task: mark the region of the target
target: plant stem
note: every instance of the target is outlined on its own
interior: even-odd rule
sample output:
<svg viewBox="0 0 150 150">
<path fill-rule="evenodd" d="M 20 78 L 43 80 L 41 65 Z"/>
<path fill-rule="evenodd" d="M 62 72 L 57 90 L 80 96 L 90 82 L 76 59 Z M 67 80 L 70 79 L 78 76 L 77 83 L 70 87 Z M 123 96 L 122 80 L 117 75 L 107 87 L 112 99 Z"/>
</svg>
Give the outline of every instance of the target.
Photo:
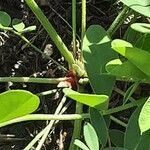
<svg viewBox="0 0 150 150">
<path fill-rule="evenodd" d="M 79 149 L 74 143 L 75 139 L 79 139 L 81 130 L 81 126 L 82 120 L 75 120 L 74 125 L 73 133 L 70 145 L 69 150 L 78 150 Z M 83 104 L 82 104 L 78 102 L 76 102 L 76 113 L 78 114 L 82 114 L 83 110 L 82 111 L 83 107 Z"/>
<path fill-rule="evenodd" d="M 47 127 L 47 129 L 46 129 L 44 134 L 39 143 L 36 149 L 36 150 L 40 150 L 42 147 L 42 146 L 44 143 L 52 127 L 55 122 L 55 120 L 51 120 Z M 58 106 L 54 114 L 54 115 L 59 114 L 63 106 L 66 101 L 66 97 L 64 96 Z"/>
<path fill-rule="evenodd" d="M 56 31 L 53 27 L 52 25 L 41 10 L 35 2 L 34 0 L 25 0 L 27 4 L 36 16 L 40 22 L 51 38 L 61 53 L 63 55 L 70 65 L 74 64 L 75 61 L 72 54 L 68 49 L 64 43 L 63 42 L 59 35 L 58 35 Z"/>
<path fill-rule="evenodd" d="M 124 96 L 125 94 L 125 92 L 116 87 L 114 87 L 114 91 L 115 91 L 121 95 Z M 137 100 L 133 99 L 135 98 L 129 97 L 129 99 L 131 102 L 135 102 Z"/>
<path fill-rule="evenodd" d="M 81 52 L 80 61 L 83 62 L 83 53 L 82 48 L 83 44 L 83 40 L 86 30 L 86 0 L 82 0 L 82 13 L 81 26 Z"/>
<path fill-rule="evenodd" d="M 81 25 L 81 48 L 83 44 L 83 38 L 85 34 L 86 30 L 86 0 L 82 0 L 82 18 L 81 22 L 82 20 Z"/>
<path fill-rule="evenodd" d="M 82 120 L 75 120 L 74 125 L 73 133 L 69 148 L 69 150 L 78 150 L 79 149 L 74 143 L 75 139 L 80 139 L 81 129 Z M 76 102 L 76 109 L 75 113 L 78 114 L 82 114 L 83 112 L 83 104 L 82 104 L 78 102 Z M 78 91 L 82 92 L 83 90 L 84 92 L 84 87 L 79 85 L 78 87 Z"/>
<path fill-rule="evenodd" d="M 44 120 L 42 121 L 49 120 L 74 120 L 85 119 L 83 118 L 87 117 L 87 115 L 73 114 L 56 115 L 52 114 L 29 114 L 31 115 L 27 115 L 13 119 L 9 121 L 3 122 L 5 123 L 0 123 L 0 127 L 1 127 L 15 123 L 26 121 L 30 121 L 33 120 L 31 121 L 36 120 L 34 121 L 41 120 L 41 121 Z"/>
<path fill-rule="evenodd" d="M 30 83 L 28 82 L 32 83 L 36 83 L 51 84 L 57 84 L 62 81 L 66 81 L 66 79 L 69 79 L 65 77 L 61 78 L 40 78 L 26 77 L 0 77 L 0 82 L 23 82 L 27 83 L 25 82 Z"/>
<path fill-rule="evenodd" d="M 111 25 L 107 31 L 107 33 L 111 36 L 112 36 L 124 21 L 129 14 L 131 12 L 129 10 L 130 8 L 126 6 L 124 6 L 123 10 L 122 10 Z"/>
<path fill-rule="evenodd" d="M 123 105 L 110 109 L 103 111 L 102 112 L 103 115 L 108 115 L 122 111 L 133 107 L 138 106 L 144 103 L 146 101 L 142 99 L 143 100 L 138 100 L 134 102 L 133 102 Z"/>
<path fill-rule="evenodd" d="M 42 92 L 35 94 L 38 96 L 43 96 L 52 94 L 57 92 L 57 89 L 52 89 L 54 90 L 50 90 Z"/>
<path fill-rule="evenodd" d="M 37 52 L 41 54 L 47 59 L 54 61 L 52 62 L 54 63 L 60 67 L 60 68 L 66 72 L 67 72 L 67 69 L 65 68 L 52 58 L 49 56 L 48 56 L 44 53 L 38 48 L 34 45 L 24 36 L 20 33 L 13 30 L 8 30 L 10 31 L 17 35 L 18 36 L 29 45 Z"/>
<path fill-rule="evenodd" d="M 115 117 L 111 116 L 110 115 L 110 119 L 117 123 L 118 124 L 126 128 L 127 126 L 128 125 Z"/>
<path fill-rule="evenodd" d="M 76 0 L 72 0 L 72 34 L 73 42 L 72 40 L 73 44 L 73 53 L 75 58 L 76 54 Z"/>
</svg>

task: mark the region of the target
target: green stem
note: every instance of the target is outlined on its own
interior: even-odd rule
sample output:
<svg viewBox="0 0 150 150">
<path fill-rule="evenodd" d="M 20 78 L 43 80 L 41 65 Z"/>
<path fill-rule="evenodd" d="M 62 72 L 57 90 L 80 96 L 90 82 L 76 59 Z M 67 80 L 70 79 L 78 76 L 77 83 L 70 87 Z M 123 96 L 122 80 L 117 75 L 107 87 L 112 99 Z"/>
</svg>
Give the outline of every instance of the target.
<svg viewBox="0 0 150 150">
<path fill-rule="evenodd" d="M 73 44 L 73 53 L 75 57 L 76 55 L 76 0 L 72 0 L 72 30 Z"/>
<path fill-rule="evenodd" d="M 54 61 L 52 62 L 54 63 L 60 67 L 60 68 L 66 72 L 67 72 L 67 69 L 65 68 L 52 58 L 49 56 L 48 56 L 44 53 L 38 48 L 34 45 L 24 36 L 20 33 L 13 30 L 8 30 L 10 31 L 17 35 L 18 36 L 29 45 L 37 52 L 41 54 L 43 55 L 41 56 L 43 56 L 47 59 Z"/>
<path fill-rule="evenodd" d="M 57 92 L 57 89 L 52 89 L 54 90 L 50 90 L 42 92 L 36 94 L 37 96 L 41 96 L 50 95 Z"/>
<path fill-rule="evenodd" d="M 83 44 L 83 40 L 86 30 L 86 0 L 82 0 L 82 14 L 81 27 L 81 55 L 80 59 L 82 59 L 79 61 L 83 62 L 83 53 L 82 48 Z"/>
<path fill-rule="evenodd" d="M 114 91 L 115 91 L 121 95 L 124 96 L 125 94 L 125 92 L 116 87 L 114 87 Z M 129 99 L 131 102 L 135 102 L 137 100 L 133 99 L 135 98 L 129 97 Z"/>
<path fill-rule="evenodd" d="M 38 144 L 37 148 L 36 149 L 36 150 L 40 150 L 42 147 L 42 146 L 44 143 L 52 127 L 55 122 L 55 120 L 51 120 L 47 127 L 47 129 L 46 129 L 44 134 L 39 143 Z M 63 106 L 66 101 L 66 97 L 64 96 L 58 106 L 54 114 L 55 115 L 59 114 L 60 112 L 63 107 Z"/>
<path fill-rule="evenodd" d="M 123 10 L 122 10 L 111 25 L 107 31 L 107 33 L 111 36 L 112 36 L 124 21 L 129 14 L 131 12 L 129 10 L 130 8 L 126 6 L 124 6 Z"/>
<path fill-rule="evenodd" d="M 142 100 L 138 100 L 134 102 L 133 102 L 123 105 L 110 109 L 106 110 L 101 113 L 104 115 L 108 115 L 122 111 L 133 107 L 138 106 L 144 103 L 144 102 L 143 98 Z"/>
<path fill-rule="evenodd" d="M 78 148 L 74 143 L 75 139 L 79 139 L 80 138 L 81 130 L 81 126 L 82 120 L 75 120 L 74 125 L 73 133 L 70 145 L 69 150 L 78 150 Z M 76 113 L 78 114 L 82 114 L 83 110 L 82 111 L 83 107 L 83 104 L 77 102 L 76 105 Z"/>
<path fill-rule="evenodd" d="M 25 0 L 27 4 L 36 16 L 37 18 L 40 22 L 51 38 L 61 53 L 63 55 L 70 65 L 74 64 L 75 61 L 72 54 L 68 49 L 64 43 L 63 42 L 59 35 L 58 35 L 56 31 L 53 27 L 52 25 L 46 17 L 42 11 L 35 2 L 34 0 Z"/>
<path fill-rule="evenodd" d="M 65 80 L 69 78 L 63 77 L 65 78 L 40 78 L 26 77 L 0 77 L 0 82 L 23 82 L 27 83 L 25 82 L 30 83 L 28 82 L 32 83 L 36 83 L 51 84 L 57 84 L 61 82 L 62 81 L 67 81 Z"/>
<path fill-rule="evenodd" d="M 81 29 L 81 48 L 83 44 L 83 40 L 86 30 L 86 0 L 82 0 L 82 16 Z"/>
<path fill-rule="evenodd" d="M 137 82 L 133 83 L 134 84 L 130 87 L 129 87 L 124 96 L 123 100 L 123 104 L 125 104 L 129 99 L 135 91 L 136 90 L 140 83 L 141 82 Z M 129 100 L 132 102 L 133 102 L 135 101 Z"/>
<path fill-rule="evenodd" d="M 110 119 L 117 123 L 118 124 L 126 128 L 127 126 L 128 125 L 115 117 L 111 116 L 110 115 Z"/>
<path fill-rule="evenodd" d="M 42 121 L 49 120 L 75 120 L 84 119 L 85 116 L 86 118 L 86 114 L 84 117 L 84 113 L 83 115 L 75 114 L 66 114 L 62 115 L 46 114 L 32 114 L 28 115 L 16 118 L 9 121 L 3 122 L 5 123 L 0 123 L 0 127 L 1 127 L 15 123 L 26 121 L 41 120 L 41 121 L 44 120 Z"/>
</svg>

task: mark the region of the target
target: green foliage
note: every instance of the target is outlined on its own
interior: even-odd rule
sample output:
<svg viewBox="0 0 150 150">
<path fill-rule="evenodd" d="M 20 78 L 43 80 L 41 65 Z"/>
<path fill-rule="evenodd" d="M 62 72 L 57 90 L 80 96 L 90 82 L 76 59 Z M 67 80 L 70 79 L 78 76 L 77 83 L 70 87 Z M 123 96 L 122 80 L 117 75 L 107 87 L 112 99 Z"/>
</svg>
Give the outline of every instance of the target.
<svg viewBox="0 0 150 150">
<path fill-rule="evenodd" d="M 27 91 L 21 90 L 11 90 L 0 94 L 0 123 L 2 123 L 8 121 L 12 119 L 26 115 L 33 112 L 38 108 L 39 104 L 39 98 L 31 93 Z"/>
<path fill-rule="evenodd" d="M 141 106 L 137 108 L 132 115 L 129 120 L 127 128 L 125 133 L 124 142 L 124 147 L 128 149 L 132 149 L 131 150 L 135 149 L 139 142 L 141 137 L 140 132 L 138 121 L 139 116 L 142 106 Z"/>
<path fill-rule="evenodd" d="M 100 26 L 98 25 L 91 25 L 87 30 L 85 34 L 85 36 L 83 40 L 83 47 L 82 47 L 85 64 L 86 69 L 87 73 L 89 79 L 94 92 L 97 94 L 105 94 L 109 96 L 111 95 L 113 87 L 115 82 L 115 78 L 113 76 L 106 74 L 105 65 L 107 62 L 117 57 L 116 53 L 112 51 L 111 46 L 110 48 L 111 41 L 105 30 Z"/>
<path fill-rule="evenodd" d="M 106 148 L 103 150 L 129 150 L 124 148 L 118 147 L 112 147 L 110 148 Z"/>
<path fill-rule="evenodd" d="M 150 33 L 150 24 L 144 23 L 133 23 L 131 26 L 131 28 L 135 30 L 136 31 L 143 33 Z"/>
<path fill-rule="evenodd" d="M 77 101 L 78 102 L 82 103 L 91 107 L 92 107 L 96 108 L 100 110 L 101 109 L 107 109 L 108 105 L 108 96 L 104 95 L 89 94 L 81 93 L 74 91 L 68 88 L 64 88 L 66 89 L 63 89 L 63 91 L 67 97 L 73 98 L 72 99 Z"/>
<path fill-rule="evenodd" d="M 148 17 L 150 17 L 150 1 L 148 0 L 121 0 L 121 2 L 122 2 L 129 7 L 139 13 Z"/>
<path fill-rule="evenodd" d="M 0 29 L 7 29 L 7 27 L 9 27 L 9 25 L 11 24 L 11 17 L 7 13 L 3 11 L 0 11 Z M 8 29 L 9 29 L 9 28 Z"/>
<path fill-rule="evenodd" d="M 141 134 L 149 130 L 150 128 L 150 115 L 149 117 L 150 113 L 150 97 L 149 97 L 146 102 L 142 108 L 142 109 L 140 113 L 139 120 L 139 125 L 141 133 Z"/>
<path fill-rule="evenodd" d="M 99 111 L 93 108 L 90 108 L 90 116 L 91 124 L 94 128 L 96 132 L 101 145 L 104 147 L 106 145 L 108 137 L 108 131 L 106 123 L 103 117 Z"/>
<path fill-rule="evenodd" d="M 22 32 L 25 27 L 25 25 L 22 21 L 22 20 L 15 18 L 12 20 L 12 26 L 16 31 L 21 32 Z"/>
<path fill-rule="evenodd" d="M 110 131 L 109 129 L 109 134 L 111 142 L 116 146 L 119 147 L 123 147 L 124 145 L 124 133 L 122 131 L 115 129 L 111 129 Z"/>
<path fill-rule="evenodd" d="M 78 140 L 76 140 L 74 144 L 75 144 L 81 148 L 81 149 L 86 150 L 99 150 L 99 144 L 97 135 L 94 129 L 90 123 L 85 123 L 83 128 L 83 132 L 85 143 L 86 141 L 87 147 L 85 144 Z"/>
</svg>

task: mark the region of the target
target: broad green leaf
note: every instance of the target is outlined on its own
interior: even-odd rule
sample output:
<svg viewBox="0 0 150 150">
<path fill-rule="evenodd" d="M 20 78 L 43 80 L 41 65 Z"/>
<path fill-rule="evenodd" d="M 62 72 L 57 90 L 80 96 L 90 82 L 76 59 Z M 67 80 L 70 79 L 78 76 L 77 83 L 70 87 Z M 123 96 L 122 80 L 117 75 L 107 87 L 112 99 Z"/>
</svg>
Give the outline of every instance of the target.
<svg viewBox="0 0 150 150">
<path fill-rule="evenodd" d="M 109 148 L 105 148 L 104 150 L 128 150 L 128 149 L 120 147 L 113 147 Z"/>
<path fill-rule="evenodd" d="M 11 18 L 6 12 L 2 11 L 0 11 L 0 28 L 2 28 L 2 29 L 9 26 L 11 23 Z"/>
<path fill-rule="evenodd" d="M 95 108 L 90 108 L 90 117 L 91 123 L 94 128 L 96 132 L 101 145 L 104 147 L 106 145 L 108 137 L 108 131 L 106 123 L 103 117 L 98 110 L 94 109 Z"/>
<path fill-rule="evenodd" d="M 26 115 L 33 112 L 34 111 L 38 108 L 39 104 L 39 98 L 31 93 L 27 91 L 23 90 L 11 90 L 0 94 L 0 123 L 11 120 L 12 119 Z"/>
<path fill-rule="evenodd" d="M 131 47 L 113 47 L 113 43 L 112 46 L 112 48 L 117 52 L 121 54 L 121 55 L 125 57 L 133 64 L 143 72 L 150 77 L 150 68 L 149 70 L 150 62 L 150 54 L 149 52 L 133 47 L 135 48 Z"/>
<path fill-rule="evenodd" d="M 139 41 L 138 39 L 135 45 L 135 47 L 136 47 L 149 52 L 150 54 L 150 41 L 149 43 L 150 39 L 150 34 L 145 34 L 139 38 Z"/>
<path fill-rule="evenodd" d="M 144 23 L 135 23 L 131 25 L 131 28 L 139 32 L 144 33 L 150 33 L 150 24 Z"/>
<path fill-rule="evenodd" d="M 89 148 L 81 141 L 77 139 L 76 139 L 74 143 L 76 145 L 82 149 L 83 150 L 89 150 Z"/>
<path fill-rule="evenodd" d="M 116 146 L 121 147 L 125 146 L 124 145 L 124 133 L 122 131 L 115 129 L 111 129 L 110 131 L 109 129 L 109 134 L 111 142 Z"/>
<path fill-rule="evenodd" d="M 72 90 L 68 88 L 64 88 L 66 89 L 63 89 L 63 91 L 67 97 L 71 97 L 70 98 L 86 105 L 91 106 L 89 107 L 94 107 L 98 109 L 107 109 L 108 105 L 108 96 L 104 95 L 87 94 L 77 92 Z"/>
<path fill-rule="evenodd" d="M 22 32 L 25 27 L 25 25 L 22 20 L 15 18 L 12 20 L 12 26 L 16 31 L 21 32 Z"/>
<path fill-rule="evenodd" d="M 146 76 L 143 72 L 130 62 L 128 61 L 123 62 L 123 64 L 120 60 L 116 59 L 118 60 L 113 60 L 106 64 L 106 69 L 108 73 L 115 76 L 115 78 L 116 76 L 118 80 L 121 80 L 137 82 L 139 81 L 145 83 L 150 83 L 150 79 L 147 75 Z"/>
<path fill-rule="evenodd" d="M 117 52 L 121 50 L 120 49 L 122 46 L 123 48 L 126 47 L 132 47 L 134 46 L 130 43 L 124 40 L 118 39 L 116 39 L 112 41 L 111 44 L 112 48 L 118 49 L 116 50 Z"/>
<path fill-rule="evenodd" d="M 139 121 L 139 125 L 141 133 L 142 133 L 150 129 L 150 96 L 142 108 L 141 113 L 140 111 Z"/>
<path fill-rule="evenodd" d="M 30 26 L 25 28 L 20 32 L 22 33 L 31 32 L 36 30 L 36 26 Z"/>
<path fill-rule="evenodd" d="M 141 134 L 140 136 L 140 131 L 138 121 L 139 116 L 142 106 L 139 106 L 133 113 L 130 118 L 128 124 L 128 125 L 125 132 L 124 143 L 124 147 L 128 149 L 134 150 L 139 142 L 140 140 Z"/>
<path fill-rule="evenodd" d="M 113 87 L 115 82 L 115 78 L 110 75 L 107 75 L 106 72 L 105 68 L 105 64 L 111 60 L 117 58 L 117 54 L 111 49 L 111 41 L 106 32 L 101 26 L 97 25 L 93 25 L 89 27 L 85 34 L 83 41 L 83 48 L 82 46 L 84 61 L 87 73 L 89 80 L 94 92 L 97 94 L 105 94 L 109 96 L 111 95 Z"/>
<path fill-rule="evenodd" d="M 123 37 L 124 40 L 129 42 L 134 46 L 136 47 L 135 44 L 143 35 L 143 34 L 132 29 L 131 26 L 129 26 L 125 33 Z M 140 48 L 142 47 L 137 47 Z"/>
<path fill-rule="evenodd" d="M 123 3 L 132 9 L 139 13 L 148 17 L 150 17 L 150 1 L 148 0 L 121 0 Z"/>
<path fill-rule="evenodd" d="M 139 143 L 136 149 L 137 150 L 150 150 L 150 130 L 146 131 L 148 132 L 143 133 L 143 134 Z"/>
<path fill-rule="evenodd" d="M 90 123 L 85 123 L 84 126 L 83 130 L 84 134 L 84 138 L 86 143 L 90 150 L 99 150 L 99 143 L 97 135 L 94 129 Z"/>
</svg>

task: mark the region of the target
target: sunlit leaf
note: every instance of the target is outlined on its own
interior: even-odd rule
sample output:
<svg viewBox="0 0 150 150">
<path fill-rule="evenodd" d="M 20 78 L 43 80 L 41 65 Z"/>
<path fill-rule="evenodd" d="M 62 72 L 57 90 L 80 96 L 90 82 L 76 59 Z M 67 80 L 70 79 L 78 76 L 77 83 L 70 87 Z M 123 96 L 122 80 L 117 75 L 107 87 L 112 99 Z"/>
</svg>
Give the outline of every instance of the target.
<svg viewBox="0 0 150 150">
<path fill-rule="evenodd" d="M 31 26 L 24 28 L 21 32 L 23 33 L 35 31 L 36 30 L 36 26 Z"/>
<path fill-rule="evenodd" d="M 94 129 L 90 123 L 85 123 L 84 126 L 83 130 L 84 134 L 84 138 L 86 143 L 90 149 L 91 150 L 99 150 L 99 143 L 97 135 Z"/>
<path fill-rule="evenodd" d="M 150 33 L 150 24 L 144 23 L 135 23 L 131 25 L 131 28 L 139 32 L 144 33 Z"/>
<path fill-rule="evenodd" d="M 34 111 L 38 108 L 39 102 L 39 98 L 31 93 L 27 91 L 23 90 L 11 90 L 0 94 L 0 123 L 11 120 L 12 119 L 26 115 L 33 112 Z"/>
<path fill-rule="evenodd" d="M 82 149 L 83 150 L 89 150 L 89 148 L 81 141 L 77 139 L 76 139 L 74 143 L 76 145 Z"/>
<path fill-rule="evenodd" d="M 12 26 L 16 31 L 21 32 L 25 27 L 25 25 L 22 20 L 15 18 L 12 20 Z"/>
<path fill-rule="evenodd" d="M 120 58 L 119 60 L 117 59 L 118 60 L 113 60 L 106 64 L 106 68 L 107 72 L 111 74 L 112 75 L 116 76 L 118 80 L 126 80 L 124 81 L 128 80 L 127 81 L 137 82 L 139 81 L 145 83 L 150 83 L 150 78 L 134 65 L 129 61 L 126 61 L 122 63 L 120 60 Z"/>
<path fill-rule="evenodd" d="M 121 55 L 125 57 L 133 64 L 143 72 L 150 77 L 150 68 L 149 70 L 150 62 L 150 53 L 146 51 L 133 47 L 126 47 L 124 46 L 120 47 L 119 45 L 119 41 L 115 41 L 115 43 L 118 42 L 118 48 L 116 43 L 116 47 L 115 45 L 114 47 L 112 43 L 112 48 L 117 52 L 121 54 Z"/>
<path fill-rule="evenodd" d="M 139 125 L 141 133 L 142 133 L 150 129 L 150 96 L 142 108 L 141 113 L 140 111 L 139 121 Z"/>
<path fill-rule="evenodd" d="M 132 9 L 139 13 L 148 17 L 150 17 L 150 1 L 148 0 L 121 0 L 123 3 Z"/>
<path fill-rule="evenodd" d="M 108 105 L 108 96 L 104 95 L 89 94 L 81 93 L 74 91 L 68 88 L 64 88 L 66 89 L 63 89 L 63 91 L 67 97 L 71 97 L 70 98 L 86 105 L 91 106 L 89 107 L 94 107 L 98 109 L 107 109 Z"/>
</svg>

